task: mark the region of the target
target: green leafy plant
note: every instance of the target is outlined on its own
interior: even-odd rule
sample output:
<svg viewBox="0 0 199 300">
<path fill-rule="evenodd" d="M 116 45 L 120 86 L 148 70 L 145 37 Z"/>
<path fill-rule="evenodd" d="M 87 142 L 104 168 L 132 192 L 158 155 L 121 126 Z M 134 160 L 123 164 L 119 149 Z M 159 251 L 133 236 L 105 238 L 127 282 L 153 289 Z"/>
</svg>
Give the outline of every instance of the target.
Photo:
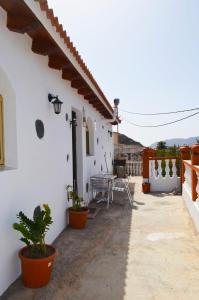
<svg viewBox="0 0 199 300">
<path fill-rule="evenodd" d="M 18 220 L 19 218 L 19 223 L 15 223 L 13 224 L 13 228 L 21 233 L 23 237 L 20 240 L 22 241 L 30 248 L 31 252 L 40 254 L 45 256 L 46 252 L 45 236 L 48 230 L 49 230 L 49 226 L 53 223 L 51 216 L 51 211 L 48 205 L 49 204 L 43 204 L 43 209 L 39 206 L 36 207 L 33 214 L 33 218 L 32 220 L 27 217 L 21 210 L 17 216 Z"/>
<path fill-rule="evenodd" d="M 73 202 L 72 208 L 75 210 L 81 210 L 83 206 L 82 203 L 83 203 L 83 199 L 79 197 L 76 191 L 74 191 L 72 186 L 71 185 L 67 185 L 66 189 L 68 194 L 68 200 L 72 199 L 72 204 Z"/>
</svg>

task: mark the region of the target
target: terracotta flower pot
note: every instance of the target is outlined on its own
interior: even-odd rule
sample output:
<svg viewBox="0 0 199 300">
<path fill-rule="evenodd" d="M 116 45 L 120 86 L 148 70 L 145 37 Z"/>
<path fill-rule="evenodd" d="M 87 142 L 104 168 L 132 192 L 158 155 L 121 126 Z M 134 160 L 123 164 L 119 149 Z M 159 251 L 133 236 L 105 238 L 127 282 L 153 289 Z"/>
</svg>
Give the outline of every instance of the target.
<svg viewBox="0 0 199 300">
<path fill-rule="evenodd" d="M 81 229 L 85 228 L 87 220 L 88 213 L 88 209 L 85 209 L 81 211 L 77 211 L 71 208 L 69 208 L 69 224 L 71 228 L 76 229 Z"/>
<path fill-rule="evenodd" d="M 150 183 L 143 183 L 142 186 L 142 192 L 145 193 L 150 193 Z"/>
<path fill-rule="evenodd" d="M 49 282 L 51 275 L 54 259 L 55 261 L 56 250 L 53 246 L 49 245 L 45 245 L 51 250 L 52 254 L 50 256 L 43 258 L 30 258 L 23 255 L 23 252 L 29 247 L 26 247 L 22 248 L 19 252 L 19 257 L 21 261 L 22 279 L 25 286 L 31 288 L 39 288 L 45 285 Z"/>
</svg>

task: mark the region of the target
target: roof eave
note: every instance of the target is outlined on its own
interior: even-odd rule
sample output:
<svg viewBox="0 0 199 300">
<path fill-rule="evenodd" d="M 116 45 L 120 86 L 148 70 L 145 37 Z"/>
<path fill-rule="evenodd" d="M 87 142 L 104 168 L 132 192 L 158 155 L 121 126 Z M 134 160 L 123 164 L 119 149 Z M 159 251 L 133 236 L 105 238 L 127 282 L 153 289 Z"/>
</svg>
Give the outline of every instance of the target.
<svg viewBox="0 0 199 300">
<path fill-rule="evenodd" d="M 70 80 L 73 88 L 77 89 L 78 93 L 84 97 L 104 118 L 109 119 L 113 117 L 113 110 L 110 104 L 99 87 L 74 46 L 67 35 L 62 26 L 54 15 L 52 10 L 48 8 L 47 0 L 0 0 L 0 5 L 7 13 L 7 25 L 8 29 L 15 32 L 24 34 L 25 33 L 29 35 L 32 39 L 32 51 L 41 55 L 45 55 L 49 57 L 49 67 L 57 70 L 57 69 L 62 71 L 62 78 L 65 80 Z"/>
</svg>

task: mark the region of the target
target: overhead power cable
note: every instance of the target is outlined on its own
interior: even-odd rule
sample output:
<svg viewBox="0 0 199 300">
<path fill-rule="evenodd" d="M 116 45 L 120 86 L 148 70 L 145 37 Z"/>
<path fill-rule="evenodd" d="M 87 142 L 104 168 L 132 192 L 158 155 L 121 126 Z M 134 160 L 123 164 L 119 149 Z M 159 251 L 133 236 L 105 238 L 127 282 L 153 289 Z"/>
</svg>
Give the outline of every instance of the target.
<svg viewBox="0 0 199 300">
<path fill-rule="evenodd" d="M 180 119 L 179 119 L 169 122 L 156 125 L 143 125 L 137 124 L 125 119 L 122 120 L 124 120 L 128 123 L 135 126 L 139 127 L 143 127 L 147 128 L 146 127 L 150 128 L 166 126 L 172 124 L 179 122 L 192 117 L 198 114 L 199 114 L 199 112 L 196 112 L 196 113 L 189 115 Z"/>
<path fill-rule="evenodd" d="M 175 111 L 165 112 L 149 113 L 143 113 L 137 112 L 133 112 L 121 109 L 118 109 L 122 112 L 123 112 L 136 115 L 143 115 L 147 116 L 148 114 L 148 116 L 157 115 L 164 115 L 171 114 L 182 113 L 192 111 L 199 110 L 199 108 L 191 108 L 193 109 L 188 109 Z"/>
</svg>

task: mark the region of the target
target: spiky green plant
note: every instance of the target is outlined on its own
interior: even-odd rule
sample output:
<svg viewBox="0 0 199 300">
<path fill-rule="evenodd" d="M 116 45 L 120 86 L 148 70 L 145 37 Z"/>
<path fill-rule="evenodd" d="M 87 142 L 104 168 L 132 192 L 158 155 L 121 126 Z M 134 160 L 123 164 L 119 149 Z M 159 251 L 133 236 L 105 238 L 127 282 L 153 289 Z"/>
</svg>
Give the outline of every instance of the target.
<svg viewBox="0 0 199 300">
<path fill-rule="evenodd" d="M 72 208 L 75 210 L 81 210 L 82 206 L 81 202 L 83 202 L 81 198 L 78 195 L 76 191 L 74 191 L 72 186 L 71 185 L 67 185 L 66 189 L 68 194 L 68 200 L 72 199 L 73 204 Z"/>
<path fill-rule="evenodd" d="M 19 223 L 15 223 L 13 224 L 13 228 L 21 233 L 23 237 L 19 239 L 24 242 L 26 245 L 30 247 L 32 252 L 40 253 L 41 255 L 45 255 L 46 253 L 45 235 L 49 229 L 49 227 L 53 222 L 51 216 L 51 211 L 48 205 L 49 204 L 43 204 L 43 209 L 39 206 L 36 207 L 33 214 L 33 218 L 32 220 L 27 217 L 21 210 L 17 216 L 18 220 L 19 218 Z"/>
</svg>

